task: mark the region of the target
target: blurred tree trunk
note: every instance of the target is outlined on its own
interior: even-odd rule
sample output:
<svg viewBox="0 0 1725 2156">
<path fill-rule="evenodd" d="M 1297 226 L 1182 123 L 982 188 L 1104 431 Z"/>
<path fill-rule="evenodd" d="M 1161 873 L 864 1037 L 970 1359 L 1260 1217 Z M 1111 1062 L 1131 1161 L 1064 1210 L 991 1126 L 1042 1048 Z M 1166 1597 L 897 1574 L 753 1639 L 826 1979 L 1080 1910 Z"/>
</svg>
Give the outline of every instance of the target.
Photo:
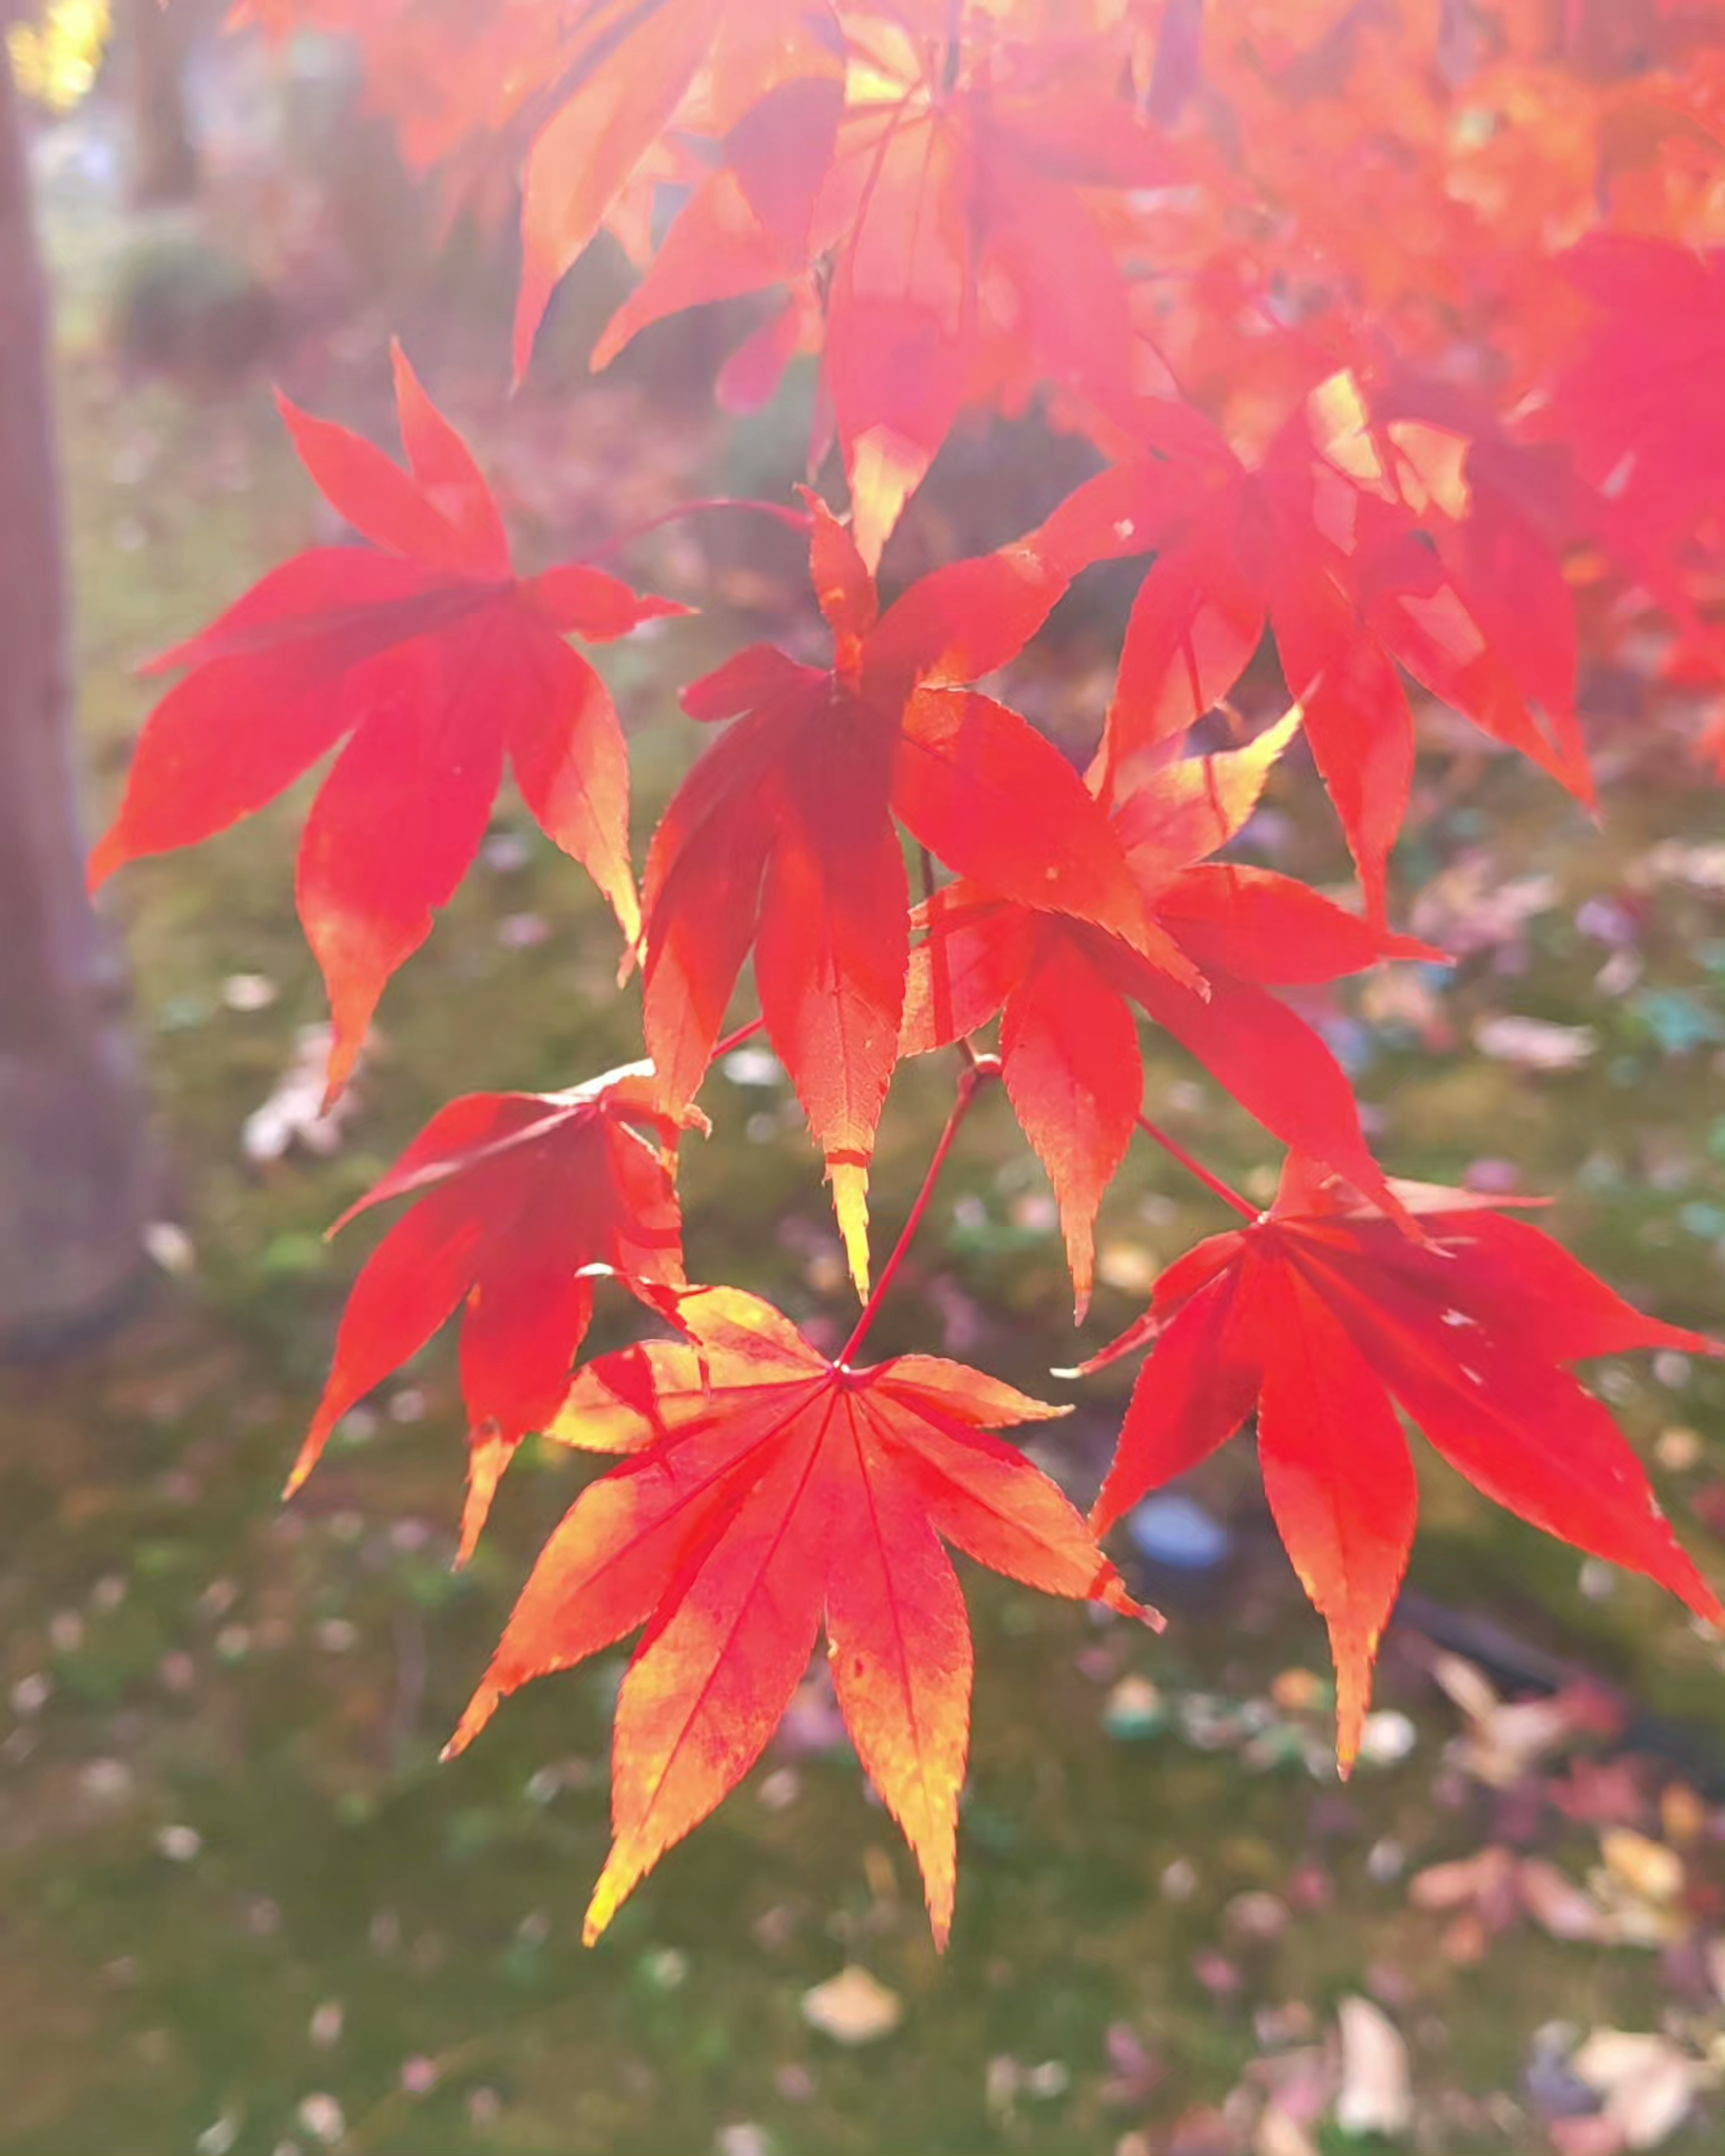
<svg viewBox="0 0 1725 2156">
<path fill-rule="evenodd" d="M 0 38 L 0 1353 L 50 1353 L 104 1327 L 123 1306 L 139 1275 L 148 1188 L 141 1095 L 123 1018 L 123 986 L 116 957 L 86 899 L 71 770 L 71 707 L 59 477 L 49 372 L 49 302 L 33 222 L 20 103 Z"/>
<path fill-rule="evenodd" d="M 120 18 L 132 130 L 131 188 L 132 202 L 140 208 L 189 200 L 199 189 L 199 160 L 190 128 L 185 91 L 185 64 L 196 21 L 203 13 L 182 0 L 164 7 L 162 0 L 122 0 Z"/>
</svg>

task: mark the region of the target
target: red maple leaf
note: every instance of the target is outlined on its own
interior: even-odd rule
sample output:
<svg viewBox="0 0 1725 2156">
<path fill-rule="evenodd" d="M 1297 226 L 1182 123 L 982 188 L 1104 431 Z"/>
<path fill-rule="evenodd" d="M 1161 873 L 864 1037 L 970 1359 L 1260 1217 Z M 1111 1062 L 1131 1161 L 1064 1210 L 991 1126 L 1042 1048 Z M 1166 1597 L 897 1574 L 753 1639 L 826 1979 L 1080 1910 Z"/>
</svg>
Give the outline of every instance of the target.
<svg viewBox="0 0 1725 2156">
<path fill-rule="evenodd" d="M 582 1493 L 542 1552 L 449 1750 L 465 1748 L 506 1695 L 533 1678 L 571 1667 L 645 1625 L 617 1703 L 613 1771 L 614 1846 L 587 1913 L 589 1943 L 661 1854 L 707 1816 L 761 1757 L 825 1630 L 838 1701 L 862 1763 L 906 1834 L 922 1868 L 936 1940 L 944 1943 L 952 1912 L 957 1801 L 966 1761 L 973 1658 L 963 1599 L 944 1543 L 1028 1585 L 1144 1617 L 1057 1486 L 988 1430 L 1063 1414 L 961 1365 L 915 1354 L 863 1369 L 828 1361 L 771 1305 L 732 1289 L 695 1289 L 680 1300 L 687 1342 L 657 1342 L 599 1358 L 583 1371 L 552 1436 L 647 1445 Z"/>
<path fill-rule="evenodd" d="M 345 1084 L 388 979 L 425 939 L 480 847 L 508 757 L 526 804 L 547 835 L 587 868 L 633 942 L 639 921 L 629 851 L 627 751 L 608 690 L 565 638 L 615 639 L 650 618 L 686 611 L 578 562 L 517 578 L 495 501 L 463 439 L 431 404 L 398 346 L 395 384 L 408 472 L 358 435 L 280 403 L 302 460 L 326 498 L 369 544 L 305 551 L 270 572 L 205 631 L 154 660 L 151 671 L 188 670 L 146 721 L 120 813 L 90 863 L 93 886 L 127 860 L 201 841 L 265 804 L 345 737 L 347 744 L 310 810 L 299 858 L 297 907 L 330 994 L 333 1024 L 329 1091 Z"/>
<path fill-rule="evenodd" d="M 844 44 L 829 0 L 588 0 L 575 9 L 555 71 L 528 110 L 550 111 L 527 156 L 522 191 L 523 272 L 514 334 L 516 377 L 526 372 L 535 333 L 553 288 L 590 243 L 626 183 L 692 95 L 704 101 L 706 127 L 729 141 L 732 166 L 753 208 L 788 239 L 806 216 L 842 103 Z"/>
<path fill-rule="evenodd" d="M 1444 381 L 1404 370 L 1378 384 L 1373 400 L 1378 438 L 1400 490 L 1480 631 L 1485 648 L 1512 680 L 1532 710 L 1547 716 L 1579 778 L 1585 771 L 1585 745 L 1574 723 L 1578 655 L 1576 608 L 1565 565 L 1574 531 L 1586 524 L 1569 456 L 1558 446 L 1521 441 L 1512 435 L 1487 400 Z"/>
<path fill-rule="evenodd" d="M 1250 468 L 1213 425 L 1191 407 L 1141 399 L 1107 430 L 1125 461 L 1077 490 L 1029 542 L 1066 578 L 1091 562 L 1154 552 L 1127 629 L 1106 751 L 1117 758 L 1180 737 L 1230 691 L 1271 627 L 1290 692 L 1303 704 L 1312 749 L 1348 836 L 1373 918 L 1384 918 L 1387 860 L 1405 814 L 1414 762 L 1414 725 L 1402 672 L 1591 801 L 1591 781 L 1572 706 L 1546 707 L 1541 698 L 1574 689 L 1562 665 L 1534 649 L 1486 576 L 1471 579 L 1452 531 L 1467 505 L 1459 455 L 1442 471 L 1372 424 L 1351 377 L 1337 375 L 1313 392 Z"/>
<path fill-rule="evenodd" d="M 1562 257 L 1562 268 L 1597 310 L 1577 357 L 1555 382 L 1543 425 L 1573 443 L 1584 476 L 1607 498 L 1609 525 L 1633 535 L 1642 552 L 1655 551 L 1725 517 L 1725 403 L 1718 387 L 1725 374 L 1725 248 L 1702 252 L 1650 238 L 1600 231 Z"/>
<path fill-rule="evenodd" d="M 731 137 L 726 157 L 682 209 L 647 273 L 603 334 L 593 358 L 601 368 L 646 326 L 693 305 L 789 285 L 785 310 L 759 335 L 780 365 L 822 304 L 827 401 L 850 484 L 858 547 L 872 567 L 909 496 L 921 483 L 988 366 L 1010 382 L 1050 381 L 1095 397 L 1119 398 L 1132 388 L 1132 338 L 1126 277 L 1086 197 L 1166 183 L 1173 173 L 1168 148 L 1122 97 L 1105 49 L 1082 37 L 1006 46 L 990 52 L 975 81 L 939 81 L 938 44 L 880 25 L 867 42 L 868 90 L 842 113 L 801 92 L 783 132 L 797 217 L 778 216 Z"/>
<path fill-rule="evenodd" d="M 1060 754 L 1012 711 L 962 685 L 1004 664 L 1034 634 L 1064 587 L 1019 547 L 940 568 L 911 588 L 877 620 L 875 585 L 847 531 L 813 496 L 812 576 L 836 647 L 831 670 L 809 669 L 770 646 L 752 646 L 684 692 L 684 706 L 696 719 L 738 721 L 694 767 L 656 831 L 647 864 L 644 1022 L 648 1049 L 675 1108 L 700 1086 L 742 964 L 752 946 L 762 1016 L 824 1152 L 855 1278 L 866 1279 L 866 1176 L 879 1116 L 896 1060 L 909 949 L 909 892 L 895 814 L 932 853 L 988 891 L 1092 921 L 1142 949 L 1150 936 L 1124 852 L 1102 811 Z"/>
<path fill-rule="evenodd" d="M 1117 1456 L 1091 1517 L 1100 1533 L 1152 1489 L 1185 1472 L 1226 1440 L 1257 1404 L 1259 1455 L 1271 1512 L 1301 1583 L 1328 1626 L 1338 1675 L 1338 1753 L 1345 1768 L 1357 1753 L 1377 1646 L 1400 1584 L 1414 1538 L 1418 1491 L 1397 1409 L 1482 1493 L 1547 1532 L 1666 1587 L 1709 1621 L 1725 1625 L 1725 1609 L 1674 1537 L 1635 1454 L 1604 1408 L 1562 1366 L 1584 1358 L 1656 1346 L 1719 1353 L 1716 1342 L 1639 1314 L 1548 1237 L 1461 1192 L 1397 1182 L 1395 1195 L 1425 1231 L 1417 1240 L 1315 1164 L 1291 1155 L 1274 1208 L 1255 1222 L 1199 1245 L 1161 1276 L 1146 1316 L 1090 1365 L 1092 1369 L 1148 1341 L 1155 1346 L 1134 1387 Z"/>
<path fill-rule="evenodd" d="M 596 1281 L 610 1275 L 656 1308 L 685 1282 L 671 1154 L 677 1128 L 660 1107 L 649 1065 L 625 1066 L 562 1095 L 484 1094 L 460 1097 L 439 1111 L 382 1178 L 330 1231 L 373 1206 L 407 1195 L 418 1200 L 390 1229 L 357 1276 L 342 1318 L 330 1377 L 287 1486 L 290 1496 L 312 1471 L 339 1419 L 461 1310 L 461 1377 L 470 1427 L 470 1484 L 458 1563 L 470 1554 L 500 1479 L 521 1437 L 548 1423 L 562 1404 L 592 1315 Z"/>
<path fill-rule="evenodd" d="M 797 159 L 784 155 L 788 113 L 825 107 L 828 146 L 842 99 L 845 45 L 830 0 L 567 0 L 567 4 L 473 8 L 462 0 L 250 0 L 240 10 L 284 38 L 306 26 L 357 39 L 365 55 L 369 101 L 393 117 L 404 157 L 416 170 L 444 167 L 449 199 L 490 218 L 519 198 L 522 269 L 513 337 L 516 378 L 526 374 L 536 331 L 553 290 L 608 220 L 618 224 L 629 192 L 660 170 L 671 134 L 726 140 L 763 215 L 783 213 L 797 183 Z M 824 169 L 816 146 L 801 186 L 806 198 Z"/>
<path fill-rule="evenodd" d="M 1679 634 L 1668 666 L 1672 676 L 1714 689 L 1725 672 L 1725 638 L 1718 621 L 1720 546 L 1725 540 L 1725 408 L 1717 386 L 1725 368 L 1725 249 L 1697 249 L 1625 233 L 1595 233 L 1560 259 L 1560 266 L 1595 309 L 1573 362 L 1558 373 L 1545 408 L 1533 413 L 1531 427 L 1570 446 L 1584 485 L 1572 526 L 1594 529 L 1631 591 L 1651 596 Z M 1717 719 L 1701 736 L 1703 753 L 1725 747 L 1725 730 Z"/>
<path fill-rule="evenodd" d="M 1394 1203 L 1367 1146 L 1347 1076 L 1319 1035 L 1271 992 L 1273 987 L 1324 982 L 1394 957 L 1441 957 L 1428 947 L 1381 932 L 1293 880 L 1259 868 L 1200 863 L 1245 823 L 1271 765 L 1298 725 L 1297 710 L 1245 748 L 1161 764 L 1144 757 L 1119 766 L 1112 826 L 1137 879 L 1152 925 L 1171 947 L 1153 959 L 1096 926 L 1001 901 L 962 883 L 942 890 L 918 916 L 928 934 L 913 952 L 901 1047 L 908 1055 L 951 1045 L 1001 1016 L 1002 1075 L 1022 1127 L 1050 1177 L 1059 1202 L 1080 1321 L 1090 1301 L 1096 1208 L 1125 1157 L 1142 1105 L 1143 1079 L 1133 1004 L 1184 1045 L 1264 1127 Z"/>
</svg>

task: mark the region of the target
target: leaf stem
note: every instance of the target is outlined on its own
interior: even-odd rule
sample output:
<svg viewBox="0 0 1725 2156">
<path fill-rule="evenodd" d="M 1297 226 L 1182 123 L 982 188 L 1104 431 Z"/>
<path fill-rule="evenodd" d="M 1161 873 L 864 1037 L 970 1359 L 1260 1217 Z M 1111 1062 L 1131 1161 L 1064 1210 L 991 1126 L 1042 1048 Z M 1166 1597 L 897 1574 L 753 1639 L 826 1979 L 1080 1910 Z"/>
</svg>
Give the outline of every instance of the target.
<svg viewBox="0 0 1725 2156">
<path fill-rule="evenodd" d="M 1204 1166 L 1186 1148 L 1141 1111 L 1137 1119 L 1139 1127 L 1221 1200 L 1245 1218 L 1256 1221 L 1261 1209 Z"/>
<path fill-rule="evenodd" d="M 982 1084 L 999 1074 L 997 1058 L 978 1058 L 962 1067 L 955 1101 L 898 1240 L 881 1269 L 852 1333 L 836 1359 L 840 1365 L 849 1365 L 870 1328 L 885 1296 L 900 1269 L 930 1204 L 935 1187 L 963 1122 Z"/>
<path fill-rule="evenodd" d="M 927 845 L 920 848 L 922 879 L 936 1019 L 938 1025 L 943 1007 L 950 1010 L 950 983 L 944 947 L 944 929 L 940 919 L 933 859 Z M 965 1066 L 974 1069 L 978 1057 L 968 1036 L 960 1035 L 953 1043 Z"/>
<path fill-rule="evenodd" d="M 589 562 L 619 551 L 636 540 L 665 525 L 690 516 L 718 511 L 742 510 L 766 516 L 801 534 L 807 535 L 810 521 L 808 514 L 781 504 L 751 498 L 709 497 L 691 500 L 675 506 L 613 534 L 590 549 L 583 558 Z"/>
<path fill-rule="evenodd" d="M 765 1022 L 763 1017 L 758 1016 L 720 1040 L 713 1048 L 709 1060 L 715 1065 L 731 1052 L 751 1040 L 763 1029 Z"/>
</svg>

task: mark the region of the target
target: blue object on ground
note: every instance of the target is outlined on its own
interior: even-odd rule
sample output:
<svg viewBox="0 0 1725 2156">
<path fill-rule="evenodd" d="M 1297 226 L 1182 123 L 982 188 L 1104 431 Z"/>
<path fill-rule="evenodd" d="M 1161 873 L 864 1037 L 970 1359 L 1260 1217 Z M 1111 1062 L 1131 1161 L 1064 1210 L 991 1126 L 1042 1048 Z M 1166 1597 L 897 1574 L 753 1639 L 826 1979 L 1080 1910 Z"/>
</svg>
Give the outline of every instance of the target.
<svg viewBox="0 0 1725 2156">
<path fill-rule="evenodd" d="M 1139 1555 L 1148 1562 L 1191 1573 L 1211 1570 L 1225 1562 L 1233 1542 L 1228 1529 L 1190 1498 L 1178 1492 L 1159 1494 L 1146 1499 L 1128 1514 L 1125 1523 L 1128 1537 Z"/>
</svg>

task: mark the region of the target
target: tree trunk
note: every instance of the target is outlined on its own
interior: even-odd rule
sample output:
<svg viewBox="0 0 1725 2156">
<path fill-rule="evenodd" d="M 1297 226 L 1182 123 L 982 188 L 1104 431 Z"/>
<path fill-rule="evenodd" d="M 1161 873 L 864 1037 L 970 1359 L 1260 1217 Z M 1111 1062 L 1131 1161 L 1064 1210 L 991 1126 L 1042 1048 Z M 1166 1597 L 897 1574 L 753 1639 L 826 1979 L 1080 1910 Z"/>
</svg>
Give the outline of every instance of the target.
<svg viewBox="0 0 1725 2156">
<path fill-rule="evenodd" d="M 49 300 L 33 228 L 20 102 L 0 38 L 0 1354 L 51 1353 L 105 1327 L 124 1306 L 140 1275 L 148 1191 L 141 1095 L 123 1018 L 124 988 L 116 956 L 88 904 L 74 802 L 62 529 L 49 368 Z"/>
<path fill-rule="evenodd" d="M 122 20 L 131 128 L 131 195 L 135 207 L 149 208 L 190 200 L 199 190 L 199 160 L 189 126 L 183 72 L 192 31 L 193 11 L 185 0 L 165 7 L 161 0 L 126 0 Z"/>
</svg>

